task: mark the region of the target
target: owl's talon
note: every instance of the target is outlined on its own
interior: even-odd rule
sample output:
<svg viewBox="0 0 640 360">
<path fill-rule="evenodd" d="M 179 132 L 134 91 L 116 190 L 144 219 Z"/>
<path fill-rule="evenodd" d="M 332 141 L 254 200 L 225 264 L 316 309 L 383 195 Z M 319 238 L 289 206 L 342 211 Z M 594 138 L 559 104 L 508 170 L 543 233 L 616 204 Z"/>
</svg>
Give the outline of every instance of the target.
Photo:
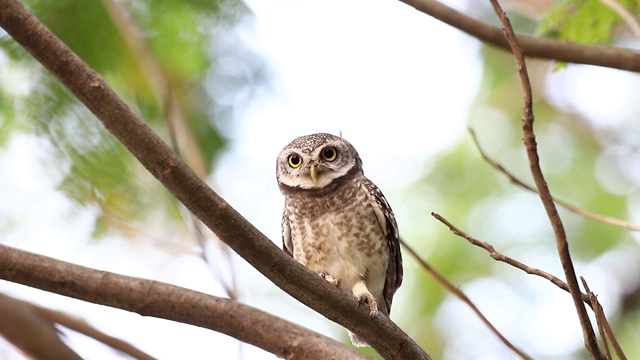
<svg viewBox="0 0 640 360">
<path fill-rule="evenodd" d="M 340 287 L 342 282 L 341 279 L 336 279 L 329 275 L 324 273 L 325 272 L 321 272 L 320 274 L 319 272 L 320 277 L 337 287 Z"/>
<path fill-rule="evenodd" d="M 369 293 L 361 295 L 358 299 L 360 305 L 361 304 L 366 302 L 369 306 L 369 315 L 372 319 L 373 318 L 377 315 L 378 312 L 377 303 L 374 297 Z"/>
<path fill-rule="evenodd" d="M 362 280 L 356 283 L 353 287 L 352 292 L 357 297 L 359 304 L 366 302 L 369 306 L 369 316 L 372 318 L 376 316 L 378 312 L 377 302 L 375 298 L 367 288 L 366 283 Z"/>
</svg>

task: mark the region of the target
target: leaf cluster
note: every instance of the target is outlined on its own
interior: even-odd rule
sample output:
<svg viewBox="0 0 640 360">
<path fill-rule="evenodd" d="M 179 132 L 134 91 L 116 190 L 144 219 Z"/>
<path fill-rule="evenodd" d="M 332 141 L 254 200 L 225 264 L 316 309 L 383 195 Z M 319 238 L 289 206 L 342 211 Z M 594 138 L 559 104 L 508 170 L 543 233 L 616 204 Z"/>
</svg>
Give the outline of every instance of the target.
<svg viewBox="0 0 640 360">
<path fill-rule="evenodd" d="M 230 74 L 221 65 L 218 51 L 225 51 L 222 39 L 232 37 L 235 29 L 250 13 L 241 1 L 123 1 L 89 1 L 77 0 L 57 1 L 31 0 L 25 4 L 44 24 L 95 70 L 159 133 L 165 138 L 202 177 L 207 176 L 226 142 L 220 130 L 226 122 L 232 121 L 235 108 L 245 105 L 246 99 L 238 98 L 238 93 L 247 93 L 246 88 L 257 86 L 264 80 L 262 61 L 249 50 L 236 51 L 232 61 L 246 68 L 243 74 Z M 10 91 L 9 85 L 0 89 L 0 143 L 4 143 L 17 131 L 46 139 L 59 163 L 54 166 L 63 174 L 59 189 L 80 205 L 97 207 L 96 235 L 103 235 L 108 228 L 127 232 L 132 221 L 153 222 L 160 216 L 168 220 L 180 218 L 177 202 L 163 189 L 105 129 L 92 127 L 91 114 L 57 81 L 6 35 L 0 38 L 0 54 L 10 65 L 24 70 L 13 77 L 30 90 L 22 92 Z M 234 83 L 229 96 L 239 100 L 222 102 L 212 98 L 205 82 L 213 78 Z M 159 220 L 172 228 L 177 232 L 183 226 L 178 222 Z"/>
<path fill-rule="evenodd" d="M 544 19 L 539 25 L 538 32 L 541 36 L 562 40 L 586 44 L 609 44 L 614 37 L 614 33 L 615 27 L 623 22 L 622 18 L 612 9 L 599 0 L 563 0 L 557 2 L 547 13 Z M 639 5 L 637 0 L 616 0 L 620 5 L 630 10 L 631 12 L 636 13 Z"/>
</svg>

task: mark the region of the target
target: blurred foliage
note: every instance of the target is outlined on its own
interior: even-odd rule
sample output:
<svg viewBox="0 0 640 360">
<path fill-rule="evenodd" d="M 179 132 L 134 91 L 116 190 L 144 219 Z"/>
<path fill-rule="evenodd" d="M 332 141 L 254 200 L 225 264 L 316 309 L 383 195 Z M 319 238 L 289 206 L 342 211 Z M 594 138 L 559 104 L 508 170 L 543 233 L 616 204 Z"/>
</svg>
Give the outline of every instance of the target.
<svg viewBox="0 0 640 360">
<path fill-rule="evenodd" d="M 408 202 L 421 204 L 418 211 L 435 211 L 473 237 L 491 244 L 501 253 L 564 278 L 557 256 L 555 237 L 538 196 L 514 184 L 483 160 L 470 135 L 464 134 L 458 142 L 425 165 L 425 176 L 407 191 Z M 632 219 L 633 197 L 613 192 L 602 183 L 598 163 L 621 143 L 616 140 L 636 131 L 637 114 L 620 128 L 604 128 L 595 124 L 579 112 L 555 104 L 548 99 L 547 83 L 557 70 L 551 62 L 529 59 L 527 63 L 533 89 L 536 133 L 542 168 L 553 195 L 586 210 L 625 220 Z M 482 50 L 484 71 L 477 97 L 469 110 L 468 126 L 474 129 L 485 151 L 525 183 L 534 185 L 522 139 L 522 89 L 512 54 L 486 45 Z M 522 283 L 529 275 L 494 260 L 485 252 L 453 234 L 446 226 L 433 219 L 426 219 L 428 225 L 416 224 L 420 230 L 408 229 L 407 239 L 420 239 L 415 245 L 428 262 L 454 284 L 464 288 L 489 278 L 525 294 Z M 558 1 L 539 21 L 509 13 L 515 27 L 522 33 L 542 32 L 545 36 L 591 44 L 609 43 L 628 35 L 628 31 L 613 30 L 622 22 L 617 14 L 597 0 Z M 448 347 L 455 347 L 456 341 L 446 338 L 435 319 L 443 309 L 444 301 L 459 302 L 446 292 L 405 254 L 406 271 L 413 279 L 410 301 L 421 309 L 405 319 L 411 334 L 436 358 L 446 357 Z M 640 260 L 637 241 L 628 230 L 584 218 L 560 208 L 574 260 L 581 273 L 587 264 L 593 264 L 624 249 L 633 249 L 631 259 Z M 637 301 L 629 308 L 604 308 L 629 359 L 640 356 L 637 336 L 640 332 Z M 601 269 L 609 281 L 624 287 L 628 274 Z M 533 333 L 523 329 L 522 333 L 502 333 L 521 347 Z M 486 4 L 474 4 L 476 13 L 486 14 L 486 20 L 495 17 Z M 633 12 L 638 13 L 638 2 L 634 0 L 618 1 Z M 611 165 L 612 178 L 625 178 L 624 171 Z M 583 348 L 575 348 L 575 358 L 588 357 Z M 534 348 L 523 346 L 535 358 L 544 357 Z M 625 300 L 627 290 L 615 293 L 620 302 Z M 634 183 L 628 193 L 638 194 L 640 184 Z M 547 283 L 549 293 L 558 291 L 553 284 Z M 460 324 L 454 329 L 464 332 L 466 325 Z M 640 285 L 640 274 L 631 275 Z M 519 320 L 518 314 L 502 315 Z M 552 268 L 536 265 L 556 263 Z M 612 155 L 608 155 L 612 163 L 618 160 Z M 494 336 L 486 331 L 487 340 Z M 638 157 L 638 146 L 632 152 Z"/>
<path fill-rule="evenodd" d="M 125 2 L 69 0 L 60 1 L 30 0 L 24 4 L 51 30 L 95 70 L 160 134 L 167 140 L 202 177 L 210 173 L 217 156 L 226 143 L 219 129 L 233 119 L 234 109 L 243 106 L 248 99 L 236 96 L 234 101 L 221 102 L 211 96 L 205 82 L 214 79 L 235 85 L 227 88 L 229 95 L 251 93 L 251 89 L 265 81 L 263 62 L 247 48 L 219 40 L 233 37 L 235 30 L 251 14 L 241 1 L 143 1 L 129 0 Z M 14 76 L 12 84 L 0 88 L 0 143 L 4 144 L 14 131 L 19 130 L 49 139 L 61 164 L 52 164 L 66 173 L 58 188 L 82 206 L 98 206 L 101 214 L 96 221 L 95 235 L 103 235 L 108 230 L 127 230 L 132 221 L 148 222 L 159 216 L 175 220 L 179 214 L 177 203 L 137 162 L 127 150 L 106 131 L 66 88 L 47 72 L 5 34 L 0 39 L 0 59 L 4 59 L 2 68 L 21 67 L 24 77 Z M 218 60 L 223 55 L 245 68 L 244 72 L 230 74 Z M 20 92 L 10 88 L 24 83 L 27 90 Z M 168 221 L 165 226 L 182 226 L 180 222 Z"/>
<path fill-rule="evenodd" d="M 556 3 L 548 12 L 539 27 L 539 33 L 543 36 L 579 43 L 592 44 L 604 44 L 608 43 L 612 40 L 614 27 L 623 21 L 616 12 L 599 0 L 561 0 Z M 639 9 L 639 5 L 637 0 L 614 0 L 618 3 L 629 10 L 633 13 L 637 13 Z"/>
</svg>

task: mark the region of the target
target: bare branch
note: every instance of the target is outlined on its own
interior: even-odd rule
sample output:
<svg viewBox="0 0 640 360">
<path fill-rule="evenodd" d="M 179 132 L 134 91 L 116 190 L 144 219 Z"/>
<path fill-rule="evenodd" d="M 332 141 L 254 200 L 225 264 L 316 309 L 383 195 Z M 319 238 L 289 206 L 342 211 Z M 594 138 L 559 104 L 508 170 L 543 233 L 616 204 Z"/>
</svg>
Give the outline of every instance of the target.
<svg viewBox="0 0 640 360">
<path fill-rule="evenodd" d="M 611 342 L 617 355 L 620 360 L 626 360 L 627 358 L 622 349 L 607 319 L 603 309 L 596 296 L 589 288 L 587 283 L 584 277 L 580 277 L 584 287 L 588 294 L 592 305 L 601 334 L 602 341 L 603 341 L 608 358 L 611 359 L 607 343 L 607 338 Z"/>
<path fill-rule="evenodd" d="M 600 336 L 604 349 L 604 355 L 607 360 L 612 360 L 606 335 L 604 329 L 603 321 L 602 321 L 600 309 L 598 307 L 599 304 L 596 295 L 592 292 L 590 290 L 587 284 L 585 279 L 581 276 L 580 278 L 592 304 L 596 305 L 594 308 L 594 313 L 596 318 L 596 322 Z"/>
<path fill-rule="evenodd" d="M 564 226 L 555 206 L 549 189 L 540 166 L 536 139 L 533 127 L 534 121 L 532 92 L 524 56 L 509 20 L 509 19 L 496 0 L 490 0 L 494 9 L 504 26 L 504 34 L 514 55 L 524 94 L 524 113 L 522 123 L 524 141 L 532 175 L 545 210 L 555 234 L 559 258 L 564 270 L 567 282 L 582 328 L 585 345 L 593 359 L 602 359 L 603 355 L 600 350 L 582 298 L 571 257 Z"/>
<path fill-rule="evenodd" d="M 232 253 L 228 246 L 214 236 L 206 236 L 202 222 L 190 212 L 186 211 L 188 216 L 188 220 L 190 220 L 191 230 L 194 237 L 200 250 L 199 253 L 200 258 L 204 261 L 211 273 L 223 288 L 230 299 L 238 300 L 235 278 L 233 272 Z M 215 261 L 211 256 L 207 244 L 210 240 L 215 246 L 220 253 L 224 260 L 224 263 Z M 223 269 L 226 266 L 229 270 L 231 276 L 225 276 Z M 189 221 L 183 216 L 184 222 L 189 226 Z"/>
<path fill-rule="evenodd" d="M 490 256 L 496 260 L 501 261 L 520 269 L 529 274 L 536 275 L 547 279 L 560 288 L 569 292 L 569 288 L 567 284 L 558 278 L 550 274 L 538 269 L 530 267 L 516 260 L 497 252 L 492 245 L 474 238 L 458 228 L 439 214 L 432 212 L 431 215 L 444 224 L 457 236 L 464 238 L 474 245 L 482 248 L 489 252 Z M 588 294 L 580 293 L 582 301 L 591 307 L 596 315 L 598 325 L 605 347 L 607 360 L 611 358 L 607 345 L 607 338 L 611 341 L 617 354 L 619 359 L 626 360 L 626 357 L 616 338 L 600 304 L 595 295 L 588 287 L 585 280 L 581 277 L 584 286 Z M 407 247 L 411 254 L 417 257 L 414 251 Z"/>
<path fill-rule="evenodd" d="M 144 352 L 133 345 L 123 340 L 106 334 L 82 320 L 73 317 L 63 312 L 42 307 L 34 304 L 28 303 L 29 306 L 42 315 L 53 322 L 79 333 L 92 338 L 110 347 L 115 350 L 128 355 L 135 359 L 142 360 L 154 360 L 155 358 Z"/>
<path fill-rule="evenodd" d="M 499 332 L 492 323 L 488 320 L 471 300 L 460 289 L 455 286 L 417 254 L 415 250 L 404 241 L 400 240 L 403 246 L 422 267 L 425 271 L 433 277 L 439 284 L 456 297 L 469 306 L 472 310 L 489 329 L 510 349 L 523 359 L 533 359 L 529 355 L 515 346 Z"/>
<path fill-rule="evenodd" d="M 431 215 L 444 224 L 456 235 L 467 240 L 472 244 L 481 248 L 485 249 L 494 260 L 503 262 L 521 270 L 527 273 L 527 274 L 539 276 L 548 280 L 561 289 L 570 292 L 568 286 L 565 282 L 553 275 L 542 270 L 525 265 L 519 261 L 497 252 L 493 246 L 486 242 L 478 240 L 474 238 L 458 228 L 440 215 L 432 211 Z M 587 294 L 582 294 L 581 296 L 583 301 L 589 305 L 590 305 L 590 300 Z"/>
<path fill-rule="evenodd" d="M 573 63 L 593 65 L 632 71 L 640 73 L 640 53 L 627 49 L 613 48 L 594 45 L 583 45 L 554 40 L 523 35 L 517 35 L 518 41 L 521 45 L 525 54 L 529 57 L 549 59 Z M 490 44 L 509 50 L 510 46 L 499 28 L 482 22 L 461 13 L 436 0 L 400 0 L 420 11 Z"/>
<path fill-rule="evenodd" d="M 362 353 L 303 327 L 289 322 L 254 308 L 229 299 L 220 298 L 161 282 L 125 276 L 103 271 L 96 270 L 0 245 L 0 278 L 6 280 L 94 303 L 134 312 L 144 316 L 151 316 L 193 325 L 218 331 L 282 357 L 305 359 L 343 359 L 348 358 L 367 359 Z"/>
<path fill-rule="evenodd" d="M 186 123 L 184 111 L 179 100 L 178 91 L 175 85 L 163 69 L 133 18 L 127 11 L 123 3 L 115 0 L 102 0 L 114 23 L 129 46 L 151 86 L 158 103 L 164 111 L 164 120 L 169 138 L 169 144 L 182 160 L 186 162 L 200 178 L 206 181 L 208 174 L 205 158 L 192 131 Z M 200 255 L 213 275 L 220 283 L 230 298 L 237 299 L 235 287 L 235 278 L 228 279 L 223 276 L 220 267 L 225 266 L 232 268 L 228 246 L 215 238 L 207 237 L 203 229 L 202 223 L 190 213 L 181 212 L 181 221 L 191 229 L 195 240 L 201 250 Z M 211 261 L 206 245 L 210 240 L 224 255 L 227 264 L 218 264 Z"/>
<path fill-rule="evenodd" d="M 554 202 L 568 210 L 584 217 L 611 225 L 621 227 L 633 231 L 640 231 L 640 225 L 631 223 L 615 218 L 595 213 L 581 209 L 562 200 L 553 197 Z M 481 145 L 475 131 L 471 128 L 468 129 L 477 148 L 484 160 L 497 170 L 509 178 L 511 182 L 525 189 L 535 193 L 538 193 L 537 189 L 527 184 L 508 170 L 501 164 L 496 161 L 489 156 Z"/>
<path fill-rule="evenodd" d="M 112 90 L 103 79 L 57 38 L 16 0 L 0 0 L 0 26 L 49 70 L 85 104 L 114 136 L 188 209 L 201 220 L 224 242 L 279 287 L 306 305 L 359 335 L 385 358 L 430 359 L 428 355 L 392 321 L 384 316 L 369 317 L 366 304 L 359 305 L 356 298 L 328 283 L 284 253 L 196 176 L 157 135 Z"/>
<path fill-rule="evenodd" d="M 77 354 L 62 341 L 52 321 L 44 316 L 35 311 L 24 302 L 2 294 L 0 295 L 0 335 L 27 355 L 35 359 L 81 359 L 81 357 Z"/>
</svg>

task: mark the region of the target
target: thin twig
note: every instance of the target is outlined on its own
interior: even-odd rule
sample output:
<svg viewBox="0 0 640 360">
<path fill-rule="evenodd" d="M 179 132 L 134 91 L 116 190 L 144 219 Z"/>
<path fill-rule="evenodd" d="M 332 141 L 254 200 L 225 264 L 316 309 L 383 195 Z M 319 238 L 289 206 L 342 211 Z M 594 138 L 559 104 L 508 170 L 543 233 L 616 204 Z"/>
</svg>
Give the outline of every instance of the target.
<svg viewBox="0 0 640 360">
<path fill-rule="evenodd" d="M 640 38 L 640 24 L 636 16 L 616 0 L 600 0 L 600 2 L 611 9 L 618 14 L 622 20 L 626 23 L 637 38 Z"/>
<path fill-rule="evenodd" d="M 503 262 L 521 270 L 531 275 L 535 275 L 546 279 L 561 289 L 569 292 L 569 288 L 567 284 L 556 276 L 539 269 L 531 267 L 519 261 L 497 252 L 493 246 L 486 242 L 478 240 L 474 238 L 458 228 L 442 216 L 432 211 L 431 215 L 439 221 L 446 225 L 454 234 L 465 239 L 474 245 L 486 250 L 494 260 Z M 591 307 L 589 296 L 585 294 L 581 294 L 582 300 Z"/>
<path fill-rule="evenodd" d="M 1 293 L 0 295 L 0 336 L 18 349 L 29 359 L 58 359 L 79 360 L 83 359 L 61 339 L 59 330 L 55 327 L 55 323 L 46 317 L 35 311 L 27 303 Z"/>
<path fill-rule="evenodd" d="M 612 360 L 606 335 L 604 329 L 603 321 L 601 315 L 599 307 L 599 303 L 595 294 L 591 292 L 587 284 L 585 279 L 581 276 L 580 278 L 584 288 L 588 295 L 591 303 L 595 305 L 593 309 L 595 316 L 599 334 L 604 348 L 604 354 L 607 360 Z"/>
<path fill-rule="evenodd" d="M 615 218 L 595 213 L 581 209 L 562 200 L 553 197 L 554 202 L 568 210 L 584 217 L 611 225 L 621 227 L 633 231 L 640 231 L 640 225 L 631 223 Z M 469 131 L 475 144 L 483 159 L 494 168 L 509 178 L 511 182 L 525 189 L 538 194 L 537 190 L 517 177 L 502 165 L 490 157 L 480 143 L 476 133 L 471 127 Z"/>
<path fill-rule="evenodd" d="M 140 68 L 146 76 L 149 82 L 156 100 L 164 110 L 164 121 L 167 131 L 169 144 L 179 157 L 189 165 L 199 177 L 205 181 L 208 175 L 207 167 L 204 155 L 193 133 L 187 124 L 184 111 L 179 99 L 177 87 L 163 69 L 145 38 L 143 33 L 127 10 L 122 2 L 114 0 L 102 0 L 103 4 L 108 11 L 115 25 L 121 33 L 138 62 Z M 181 221 L 191 229 L 196 242 L 200 248 L 202 258 L 212 274 L 219 282 L 231 300 L 237 298 L 234 275 L 227 279 L 223 277 L 221 267 L 227 266 L 233 274 L 233 267 L 228 246 L 216 238 L 208 237 L 204 231 L 202 223 L 191 212 L 180 212 Z M 225 257 L 226 264 L 219 264 L 211 261 L 206 245 L 210 241 L 215 245 Z"/>
<path fill-rule="evenodd" d="M 128 355 L 134 359 L 143 360 L 153 360 L 155 358 L 126 341 L 106 334 L 82 320 L 69 315 L 63 312 L 46 308 L 33 304 L 25 302 L 25 304 L 29 306 L 42 315 L 51 321 L 96 340 L 113 349 Z"/>
<path fill-rule="evenodd" d="M 585 346 L 593 359 L 604 359 L 599 348 L 595 334 L 584 304 L 571 257 L 564 226 L 555 206 L 554 202 L 540 166 L 535 134 L 533 129 L 534 117 L 532 105 L 533 101 L 531 86 L 522 50 L 519 45 L 509 19 L 496 0 L 490 0 L 495 12 L 504 26 L 504 34 L 514 55 L 524 94 L 524 113 L 522 123 L 524 142 L 529 160 L 531 172 L 546 212 L 555 234 L 559 258 L 564 270 L 567 282 L 581 325 Z"/>
<path fill-rule="evenodd" d="M 451 283 L 442 275 L 417 254 L 417 252 L 405 242 L 401 239 L 401 243 L 404 247 L 424 269 L 428 273 L 442 286 L 448 291 L 470 307 L 472 310 L 491 331 L 508 347 L 523 359 L 533 359 L 529 355 L 515 346 L 499 332 L 492 323 L 488 320 L 471 300 L 458 288 Z"/>
<path fill-rule="evenodd" d="M 605 345 L 605 349 L 607 353 L 608 358 L 611 358 L 608 347 L 607 343 L 607 339 L 610 341 L 617 355 L 620 360 L 626 360 L 627 358 L 622 349 L 610 325 L 604 312 L 603 308 L 599 302 L 596 295 L 590 290 L 586 281 L 582 276 L 581 280 L 585 289 L 588 293 L 590 298 L 593 305 L 595 315 L 598 326 L 605 335 L 601 333 L 601 337 Z"/>
<path fill-rule="evenodd" d="M 217 279 L 219 283 L 223 288 L 229 298 L 234 300 L 238 300 L 235 283 L 235 278 L 233 275 L 233 265 L 229 247 L 218 239 L 217 239 L 213 233 L 213 238 L 205 236 L 204 230 L 201 221 L 191 213 L 187 211 L 188 214 L 182 215 L 186 224 L 187 222 L 186 215 L 191 221 L 192 232 L 200 250 L 199 254 L 201 258 L 207 266 L 212 275 Z M 222 270 L 223 266 L 217 263 L 212 258 L 208 250 L 207 245 L 208 240 L 213 242 L 224 258 L 231 273 L 230 278 L 225 277 Z"/>
<path fill-rule="evenodd" d="M 542 270 L 530 267 L 514 259 L 497 252 L 492 245 L 474 238 L 461 230 L 439 214 L 432 212 L 431 215 L 446 226 L 456 235 L 465 239 L 474 245 L 484 249 L 488 252 L 493 259 L 506 263 L 529 274 L 543 277 L 565 291 L 569 292 L 568 285 L 560 279 Z M 596 296 L 590 290 L 587 285 L 585 280 L 581 276 L 581 279 L 588 294 L 581 293 L 581 297 L 585 304 L 589 305 L 595 313 L 598 324 L 607 354 L 607 358 L 610 358 L 609 351 L 607 346 L 605 337 L 602 333 L 606 334 L 606 338 L 610 340 L 619 359 L 626 360 L 626 357 L 616 338 L 614 333 L 604 313 L 604 311 Z M 403 243 L 410 253 L 420 261 L 415 252 Z M 445 288 L 449 289 L 446 285 Z M 438 278 L 434 275 L 437 280 Z"/>
</svg>

